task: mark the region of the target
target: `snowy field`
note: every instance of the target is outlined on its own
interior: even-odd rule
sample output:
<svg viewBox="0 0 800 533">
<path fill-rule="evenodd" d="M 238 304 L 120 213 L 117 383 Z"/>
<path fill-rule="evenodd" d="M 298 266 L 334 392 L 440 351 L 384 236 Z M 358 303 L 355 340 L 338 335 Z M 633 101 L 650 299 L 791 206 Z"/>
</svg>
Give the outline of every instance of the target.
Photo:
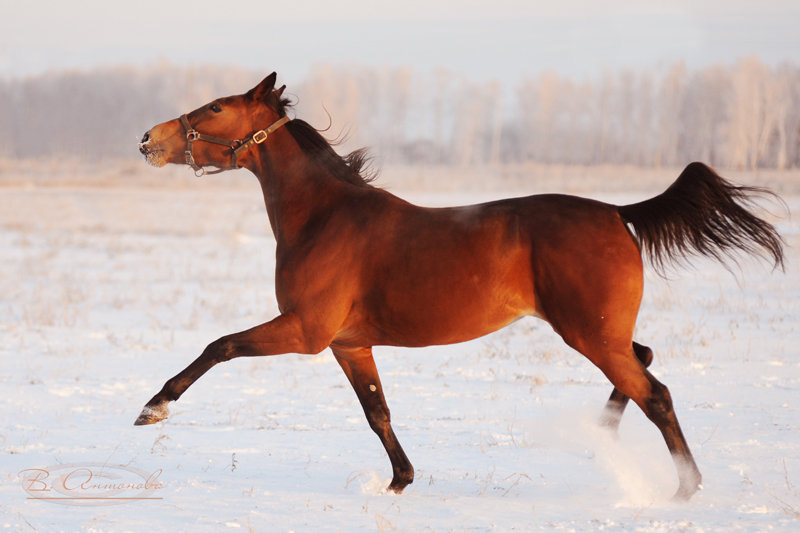
<svg viewBox="0 0 800 533">
<path fill-rule="evenodd" d="M 396 434 L 416 468 L 416 481 L 401 495 L 383 492 L 391 477 L 390 463 L 332 355 L 238 359 L 216 367 L 185 393 L 165 422 L 140 428 L 132 425 L 143 404 L 212 340 L 267 320 L 277 313 L 273 292 L 274 244 L 254 178 L 225 175 L 171 188 L 170 173 L 144 168 L 149 185 L 137 188 L 135 172 L 125 187 L 29 187 L 9 179 L 0 189 L 0 397 L 0 474 L 0 529 L 11 531 L 531 531 L 797 531 L 800 527 L 800 320 L 800 194 L 784 196 L 793 217 L 774 218 L 787 243 L 787 273 L 773 272 L 762 262 L 746 262 L 732 274 L 717 264 L 699 260 L 692 269 L 674 271 L 669 282 L 649 274 L 636 339 L 654 348 L 653 372 L 671 389 L 678 416 L 704 477 L 704 488 L 686 505 L 669 501 L 678 485 L 671 460 L 656 428 L 632 405 L 623 419 L 619 439 L 613 439 L 595 425 L 611 387 L 599 371 L 563 343 L 545 323 L 530 319 L 468 344 L 421 349 L 375 348 Z M 98 464 L 156 475 L 149 499 L 69 502 L 32 499 L 19 472 Z M 498 197 L 501 193 L 417 193 L 404 196 L 428 205 L 457 204 Z M 668 186 L 671 178 L 651 191 L 587 195 L 618 202 L 641 200 Z M 221 185 L 226 179 L 251 180 L 227 190 Z M 163 175 L 165 187 L 152 186 Z"/>
</svg>

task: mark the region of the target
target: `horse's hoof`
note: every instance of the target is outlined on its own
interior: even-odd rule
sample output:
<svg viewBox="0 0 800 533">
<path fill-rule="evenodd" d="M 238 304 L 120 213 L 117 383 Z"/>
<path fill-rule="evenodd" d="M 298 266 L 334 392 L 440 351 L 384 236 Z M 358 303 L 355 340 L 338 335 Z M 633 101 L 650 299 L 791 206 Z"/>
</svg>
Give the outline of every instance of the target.
<svg viewBox="0 0 800 533">
<path fill-rule="evenodd" d="M 618 434 L 621 417 L 621 412 L 607 408 L 600 418 L 598 422 L 601 428 L 608 430 L 613 436 L 618 438 Z"/>
<path fill-rule="evenodd" d="M 405 487 L 405 485 L 396 485 L 392 483 L 387 487 L 387 491 L 390 492 L 397 494 L 401 494 L 403 491 Z"/>
<path fill-rule="evenodd" d="M 673 502 L 680 503 L 688 502 L 695 493 L 703 488 L 702 484 L 698 483 L 688 487 L 680 487 L 672 499 Z"/>
<path fill-rule="evenodd" d="M 414 475 L 413 469 L 411 472 L 407 474 L 398 476 L 399 475 L 395 475 L 395 476 L 387 489 L 388 491 L 393 492 L 397 494 L 401 494 L 407 485 L 413 483 Z"/>
<path fill-rule="evenodd" d="M 165 402 L 163 403 L 152 406 L 146 405 L 134 423 L 134 425 L 146 425 L 155 423 L 165 419 L 170 414 Z"/>
</svg>

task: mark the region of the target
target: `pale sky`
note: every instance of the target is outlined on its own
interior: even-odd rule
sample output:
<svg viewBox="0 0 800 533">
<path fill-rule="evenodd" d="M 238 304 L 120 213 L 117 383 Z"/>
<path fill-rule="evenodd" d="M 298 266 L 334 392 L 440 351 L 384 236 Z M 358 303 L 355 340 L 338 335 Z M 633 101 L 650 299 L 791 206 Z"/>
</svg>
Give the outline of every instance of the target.
<svg viewBox="0 0 800 533">
<path fill-rule="evenodd" d="M 412 67 L 423 72 L 442 66 L 475 79 L 499 79 L 508 82 L 549 69 L 578 78 L 597 76 L 606 69 L 655 67 L 682 59 L 691 67 L 719 63 L 731 64 L 741 57 L 754 54 L 771 65 L 786 60 L 800 61 L 800 0 L 627 0 L 491 0 L 482 2 L 458 0 L 288 0 L 283 2 L 244 0 L 140 0 L 122 3 L 109 0 L 39 1 L 0 0 L 0 78 L 36 75 L 51 69 L 85 69 L 101 66 L 131 65 L 144 66 L 166 61 L 176 65 L 221 64 L 279 73 L 285 82 L 298 81 L 316 64 Z"/>
</svg>

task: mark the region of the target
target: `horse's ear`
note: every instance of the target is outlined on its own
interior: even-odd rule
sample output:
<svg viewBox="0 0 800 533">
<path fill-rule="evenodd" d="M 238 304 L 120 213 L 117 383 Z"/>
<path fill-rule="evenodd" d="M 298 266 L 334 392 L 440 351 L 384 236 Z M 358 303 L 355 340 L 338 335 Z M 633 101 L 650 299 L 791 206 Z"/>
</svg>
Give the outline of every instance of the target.
<svg viewBox="0 0 800 533">
<path fill-rule="evenodd" d="M 255 100 L 265 100 L 273 91 L 277 76 L 276 72 L 273 72 L 247 93 L 247 96 Z"/>
<path fill-rule="evenodd" d="M 275 91 L 275 92 L 278 99 L 280 99 L 283 93 L 286 88 L 286 85 L 284 85 Z"/>
</svg>

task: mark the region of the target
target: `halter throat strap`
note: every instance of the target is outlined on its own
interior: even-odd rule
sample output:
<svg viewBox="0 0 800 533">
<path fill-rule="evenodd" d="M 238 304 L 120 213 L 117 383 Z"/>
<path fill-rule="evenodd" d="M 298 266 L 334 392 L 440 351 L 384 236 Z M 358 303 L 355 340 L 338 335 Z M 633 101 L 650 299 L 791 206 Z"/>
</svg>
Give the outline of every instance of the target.
<svg viewBox="0 0 800 533">
<path fill-rule="evenodd" d="M 180 121 L 186 132 L 187 145 L 185 152 L 186 164 L 190 166 L 198 177 L 208 174 L 216 174 L 226 170 L 238 168 L 238 158 L 240 154 L 256 144 L 260 144 L 266 141 L 269 136 L 290 120 L 289 116 L 284 116 L 266 128 L 254 133 L 243 140 L 229 140 L 200 133 L 192 127 L 186 114 L 180 116 Z M 193 145 L 194 141 L 203 141 L 226 146 L 231 148 L 231 166 L 227 168 L 222 168 L 212 171 L 207 171 L 201 166 L 197 164 L 193 156 Z"/>
</svg>

